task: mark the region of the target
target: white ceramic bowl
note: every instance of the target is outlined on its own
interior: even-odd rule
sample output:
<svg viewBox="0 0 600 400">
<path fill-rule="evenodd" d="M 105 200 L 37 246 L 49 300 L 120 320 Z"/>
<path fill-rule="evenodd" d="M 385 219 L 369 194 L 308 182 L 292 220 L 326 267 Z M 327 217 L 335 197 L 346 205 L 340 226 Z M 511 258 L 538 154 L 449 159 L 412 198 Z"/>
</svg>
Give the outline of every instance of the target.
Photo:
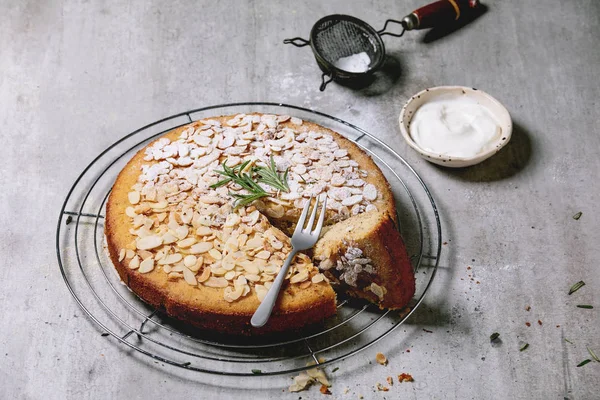
<svg viewBox="0 0 600 400">
<path fill-rule="evenodd" d="M 498 101 L 490 95 L 482 91 L 477 89 L 459 86 L 440 86 L 423 90 L 412 97 L 408 101 L 402 108 L 399 119 L 400 129 L 404 138 L 410 146 L 420 154 L 425 159 L 430 162 L 444 166 L 457 168 L 470 166 L 481 162 L 490 157 L 496 153 L 509 142 L 512 134 L 512 120 L 506 108 Z M 472 157 L 458 157 L 443 155 L 431 152 L 421 148 L 411 137 L 409 127 L 413 116 L 418 108 L 425 103 L 441 95 L 464 95 L 468 96 L 479 104 L 489 109 L 499 124 L 501 129 L 501 134 L 498 139 L 489 150 L 479 153 Z"/>
</svg>

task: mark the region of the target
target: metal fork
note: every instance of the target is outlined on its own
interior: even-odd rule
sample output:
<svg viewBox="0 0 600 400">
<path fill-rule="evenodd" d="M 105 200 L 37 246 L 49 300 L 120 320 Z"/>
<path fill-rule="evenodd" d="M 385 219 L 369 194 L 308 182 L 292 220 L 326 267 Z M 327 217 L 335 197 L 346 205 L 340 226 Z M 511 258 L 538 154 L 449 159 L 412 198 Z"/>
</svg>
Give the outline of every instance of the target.
<svg viewBox="0 0 600 400">
<path fill-rule="evenodd" d="M 327 198 L 325 197 L 317 224 L 314 230 L 311 230 L 313 226 L 316 216 L 319 202 L 319 198 L 317 195 L 314 207 L 307 225 L 304 227 L 309 208 L 312 201 L 312 197 L 305 205 L 294 232 L 291 239 L 292 249 L 264 299 L 250 320 L 253 327 L 261 327 L 266 324 L 271 314 L 277 299 L 284 280 L 294 257 L 298 251 L 305 250 L 314 246 L 318 239 L 322 228 L 326 209 Z"/>
</svg>

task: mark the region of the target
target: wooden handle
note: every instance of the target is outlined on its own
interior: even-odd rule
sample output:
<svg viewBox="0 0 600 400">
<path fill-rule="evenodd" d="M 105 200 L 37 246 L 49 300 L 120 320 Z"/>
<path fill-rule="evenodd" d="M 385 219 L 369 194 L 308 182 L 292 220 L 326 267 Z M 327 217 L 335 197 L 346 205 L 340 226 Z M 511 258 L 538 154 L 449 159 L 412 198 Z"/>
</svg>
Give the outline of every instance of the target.
<svg viewBox="0 0 600 400">
<path fill-rule="evenodd" d="M 459 19 L 462 15 L 472 9 L 476 8 L 479 4 L 479 0 L 440 0 L 415 10 L 412 14 L 415 15 L 418 21 L 413 29 L 425 29 L 434 27 L 440 25 L 447 24 Z"/>
</svg>

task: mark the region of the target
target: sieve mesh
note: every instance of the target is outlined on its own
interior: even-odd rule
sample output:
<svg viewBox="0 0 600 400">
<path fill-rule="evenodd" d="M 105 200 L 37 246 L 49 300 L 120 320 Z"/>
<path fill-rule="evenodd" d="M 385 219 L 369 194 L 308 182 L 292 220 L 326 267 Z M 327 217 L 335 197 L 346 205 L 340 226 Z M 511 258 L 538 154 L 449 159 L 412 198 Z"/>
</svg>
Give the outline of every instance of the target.
<svg viewBox="0 0 600 400">
<path fill-rule="evenodd" d="M 363 52 L 367 53 L 370 59 L 369 69 L 378 66 L 383 60 L 385 51 L 381 40 L 373 30 L 365 23 L 359 23 L 351 20 L 335 19 L 325 20 L 315 26 L 312 33 L 312 44 L 316 52 L 328 63 L 333 65 L 339 58 L 346 57 Z"/>
</svg>

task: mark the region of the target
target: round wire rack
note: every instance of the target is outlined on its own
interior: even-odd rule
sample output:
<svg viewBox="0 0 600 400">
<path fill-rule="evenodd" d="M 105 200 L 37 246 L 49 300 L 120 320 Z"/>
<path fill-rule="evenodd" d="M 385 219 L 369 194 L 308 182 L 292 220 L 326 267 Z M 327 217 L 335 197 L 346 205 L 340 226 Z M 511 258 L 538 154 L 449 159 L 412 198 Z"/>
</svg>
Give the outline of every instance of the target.
<svg viewBox="0 0 600 400">
<path fill-rule="evenodd" d="M 211 106 L 180 113 L 157 121 L 128 134 L 101 153 L 83 170 L 68 193 L 61 210 L 57 225 L 56 248 L 59 266 L 65 282 L 78 305 L 106 336 L 112 337 L 122 344 L 156 360 L 186 369 L 213 374 L 237 376 L 276 375 L 302 371 L 315 365 L 324 366 L 354 355 L 394 332 L 401 335 L 397 329 L 412 314 L 422 301 L 436 273 L 441 249 L 441 226 L 436 205 L 427 187 L 410 165 L 387 145 L 366 131 L 340 119 L 314 110 L 278 103 L 246 102 Z M 103 238 L 105 204 L 115 178 L 135 152 L 152 140 L 177 127 L 208 117 L 251 112 L 291 115 L 322 125 L 342 134 L 366 151 L 379 166 L 391 185 L 397 205 L 400 230 L 406 243 L 416 275 L 416 293 L 410 304 L 403 311 L 381 311 L 376 306 L 338 296 L 337 315 L 327 320 L 324 325 L 300 333 L 254 338 L 217 336 L 191 329 L 143 302 L 122 283 L 104 251 Z"/>
</svg>

